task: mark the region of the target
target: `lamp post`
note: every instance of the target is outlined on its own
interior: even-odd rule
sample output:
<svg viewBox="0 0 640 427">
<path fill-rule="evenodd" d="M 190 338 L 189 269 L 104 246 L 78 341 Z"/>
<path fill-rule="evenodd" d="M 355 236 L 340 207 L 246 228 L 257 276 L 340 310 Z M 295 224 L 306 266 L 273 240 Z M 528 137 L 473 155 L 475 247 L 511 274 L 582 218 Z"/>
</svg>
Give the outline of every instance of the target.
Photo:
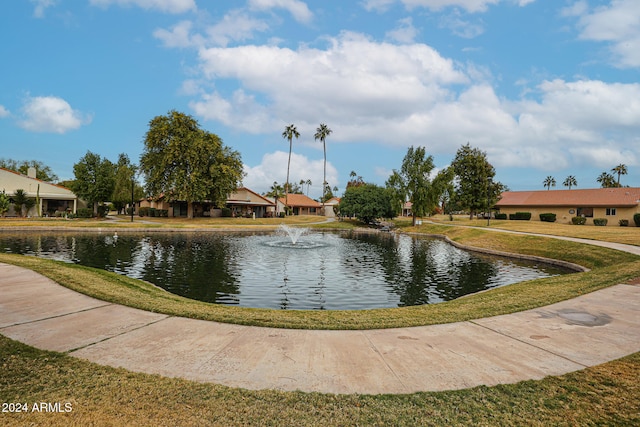
<svg viewBox="0 0 640 427">
<path fill-rule="evenodd" d="M 490 209 L 490 195 L 492 180 L 491 176 L 487 177 L 487 226 L 490 226 L 490 214 L 491 216 Z"/>
</svg>

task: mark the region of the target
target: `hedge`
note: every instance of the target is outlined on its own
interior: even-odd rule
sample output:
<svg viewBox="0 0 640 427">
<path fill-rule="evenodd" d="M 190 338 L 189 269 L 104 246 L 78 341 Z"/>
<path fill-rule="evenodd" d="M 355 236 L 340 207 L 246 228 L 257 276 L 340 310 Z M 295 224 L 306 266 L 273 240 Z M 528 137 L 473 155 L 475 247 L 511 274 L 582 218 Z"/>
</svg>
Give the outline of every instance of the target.
<svg viewBox="0 0 640 427">
<path fill-rule="evenodd" d="M 506 220 L 507 218 L 507 214 L 505 213 L 496 213 L 495 215 L 495 219 L 500 220 Z"/>
<path fill-rule="evenodd" d="M 575 225 L 584 225 L 586 222 L 586 218 L 584 217 L 573 217 L 572 219 L 572 223 Z"/>
<path fill-rule="evenodd" d="M 640 213 L 635 213 L 637 214 L 634 214 L 633 218 L 635 225 L 640 227 Z"/>
<path fill-rule="evenodd" d="M 514 214 L 509 214 L 509 219 L 512 220 L 530 220 L 531 218 L 531 213 L 529 212 L 517 212 Z"/>
<path fill-rule="evenodd" d="M 541 213 L 540 215 L 539 213 L 540 221 L 549 222 L 555 222 L 556 220 L 556 214 L 552 213 Z"/>
<path fill-rule="evenodd" d="M 595 226 L 606 226 L 608 222 L 608 219 L 604 218 L 594 218 L 593 222 Z"/>
</svg>

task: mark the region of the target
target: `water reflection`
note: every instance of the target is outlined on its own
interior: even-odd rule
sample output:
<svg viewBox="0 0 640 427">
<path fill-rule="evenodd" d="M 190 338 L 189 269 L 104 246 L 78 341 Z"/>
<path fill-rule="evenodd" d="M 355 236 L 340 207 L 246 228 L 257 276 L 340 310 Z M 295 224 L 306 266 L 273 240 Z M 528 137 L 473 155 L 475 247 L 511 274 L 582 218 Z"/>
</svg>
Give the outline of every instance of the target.
<svg viewBox="0 0 640 427">
<path fill-rule="evenodd" d="M 117 236 L 103 233 L 67 234 L 1 234 L 0 247 L 4 252 L 21 253 L 71 262 L 107 270 L 148 281 L 176 294 L 203 301 L 241 306 L 286 309 L 362 309 L 419 305 L 451 300 L 478 291 L 530 279 L 565 273 L 559 268 L 526 262 L 475 255 L 438 240 L 383 233 L 312 233 L 301 238 L 308 239 L 303 250 L 273 243 L 280 237 L 262 233 L 151 233 L 146 235 L 121 233 Z"/>
</svg>

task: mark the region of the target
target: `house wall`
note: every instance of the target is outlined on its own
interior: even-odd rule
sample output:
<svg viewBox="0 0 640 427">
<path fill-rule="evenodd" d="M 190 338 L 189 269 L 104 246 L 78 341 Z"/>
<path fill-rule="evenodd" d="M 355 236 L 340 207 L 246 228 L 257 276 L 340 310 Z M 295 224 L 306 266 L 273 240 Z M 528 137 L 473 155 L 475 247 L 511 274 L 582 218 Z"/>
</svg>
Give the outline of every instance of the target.
<svg viewBox="0 0 640 427">
<path fill-rule="evenodd" d="M 552 213 L 556 214 L 556 222 L 570 224 L 573 217 L 578 216 L 578 207 L 533 207 L 520 206 L 516 207 L 500 207 L 499 213 L 512 214 L 518 212 L 531 212 L 531 220 L 540 220 L 539 214 L 543 213 Z M 640 207 L 627 208 L 623 207 L 612 207 L 616 210 L 615 215 L 606 215 L 606 207 L 593 207 L 593 217 L 587 217 L 587 224 L 593 225 L 593 218 L 606 218 L 608 221 L 607 226 L 619 226 L 619 220 L 626 219 L 629 221 L 629 226 L 635 226 L 633 219 L 634 213 L 640 213 Z"/>
</svg>

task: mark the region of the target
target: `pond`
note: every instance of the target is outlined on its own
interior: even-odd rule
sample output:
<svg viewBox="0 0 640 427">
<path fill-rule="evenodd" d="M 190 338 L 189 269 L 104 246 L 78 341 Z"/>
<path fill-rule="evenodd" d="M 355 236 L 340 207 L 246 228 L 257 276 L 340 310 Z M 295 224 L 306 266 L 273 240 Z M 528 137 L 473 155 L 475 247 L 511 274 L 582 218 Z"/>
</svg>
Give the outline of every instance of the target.
<svg viewBox="0 0 640 427">
<path fill-rule="evenodd" d="M 384 308 L 438 303 L 481 291 L 522 281 L 568 273 L 568 270 L 541 263 L 481 255 L 456 248 L 442 240 L 389 233 L 323 232 L 303 233 L 294 245 L 290 236 L 280 233 L 247 232 L 130 233 L 61 233 L 1 234 L 0 251 L 42 257 L 99 268 L 148 281 L 173 293 L 189 298 L 208 302 L 248 307 L 280 309 L 313 309 L 334 310 Z"/>
</svg>

